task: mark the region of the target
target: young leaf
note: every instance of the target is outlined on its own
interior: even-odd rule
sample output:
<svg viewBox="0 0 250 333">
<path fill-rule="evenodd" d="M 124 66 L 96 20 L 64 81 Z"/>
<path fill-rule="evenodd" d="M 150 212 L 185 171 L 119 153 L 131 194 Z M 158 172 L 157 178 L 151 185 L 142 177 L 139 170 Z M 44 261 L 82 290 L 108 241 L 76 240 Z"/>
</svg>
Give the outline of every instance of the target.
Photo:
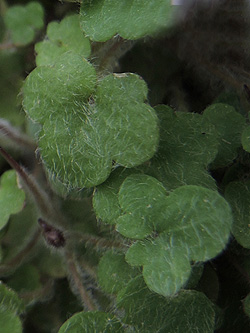
<svg viewBox="0 0 250 333">
<path fill-rule="evenodd" d="M 167 193 L 166 190 L 160 182 L 154 178 L 143 174 L 133 174 L 125 179 L 125 180 L 120 188 L 118 196 L 119 204 L 123 213 L 117 220 L 117 231 L 126 237 L 138 239 L 142 239 L 149 235 L 154 229 L 154 227 L 158 220 L 164 219 Z"/>
<path fill-rule="evenodd" d="M 118 253 L 114 253 L 109 251 L 102 257 L 99 263 L 98 268 L 98 280 L 99 284 L 104 291 L 108 293 L 113 294 L 118 293 L 121 289 L 125 287 L 128 282 L 134 277 L 139 274 L 139 270 L 130 266 L 126 262 L 123 254 Z"/>
<path fill-rule="evenodd" d="M 178 333 L 189 332 L 187 333 L 200 332 L 213 333 L 215 324 L 215 313 L 213 304 L 204 294 L 196 291 L 183 291 L 174 297 L 163 297 L 150 292 L 145 285 L 141 277 L 139 276 L 130 281 L 125 288 L 120 291 L 117 298 L 117 307 L 126 310 L 123 322 L 135 326 L 139 332 L 143 332 L 147 333 L 154 332 L 174 332 Z"/>
<path fill-rule="evenodd" d="M 245 126 L 245 119 L 242 115 L 235 111 L 234 107 L 230 106 L 226 104 L 213 104 L 206 109 L 203 113 L 203 119 L 215 126 L 218 139 L 219 143 L 218 152 L 216 158 L 211 165 L 211 168 L 215 168 L 224 167 L 231 163 L 237 155 L 237 150 L 241 145 L 241 135 L 243 130 Z"/>
<path fill-rule="evenodd" d="M 17 178 L 15 170 L 9 170 L 4 173 L 1 177 L 0 186 L 0 230 L 4 227 L 8 221 L 11 214 L 15 214 L 21 211 L 24 205 L 25 195 L 24 191 L 18 187 L 17 182 Z"/>
<path fill-rule="evenodd" d="M 120 323 L 117 318 L 110 314 L 103 312 L 95 311 L 90 312 L 80 312 L 74 315 L 65 322 L 60 328 L 58 333 L 62 333 L 89 332 L 103 332 L 107 333 L 120 332 L 124 332 Z"/>
<path fill-rule="evenodd" d="M 174 112 L 170 107 L 163 105 L 155 107 L 160 121 L 160 143 L 156 154 L 150 162 L 149 167 L 145 167 L 145 172 L 155 177 L 162 182 L 167 189 L 171 190 L 183 185 L 199 185 L 212 189 L 216 189 L 216 185 L 214 180 L 207 171 L 208 166 L 213 160 L 218 152 L 217 148 L 218 144 L 215 131 L 214 126 L 203 119 L 201 115 L 193 113 L 181 112 Z"/>
<path fill-rule="evenodd" d="M 134 0 L 127 2 L 111 0 L 87 0 L 82 3 L 80 12 L 81 16 L 81 25 L 87 36 L 94 41 L 105 41 L 109 39 L 117 33 L 125 39 L 136 39 L 141 38 L 147 35 L 151 35 L 156 33 L 160 30 L 165 29 L 173 23 L 173 19 L 176 8 L 171 5 L 171 0 L 147 0 L 142 2 L 139 0 Z"/>
<path fill-rule="evenodd" d="M 9 8 L 4 16 L 4 20 L 8 30 L 10 30 L 12 42 L 18 45 L 26 45 L 32 42 L 35 36 L 36 30 L 41 29 L 44 24 L 44 14 L 42 6 L 37 2 L 30 2 L 25 6 L 17 5 Z"/>
<path fill-rule="evenodd" d="M 94 68 L 78 55 L 68 52 L 60 56 L 54 67 L 41 66 L 34 70 L 28 77 L 24 86 L 24 108 L 32 119 L 43 124 L 43 128 L 40 133 L 39 147 L 41 152 L 41 156 L 49 173 L 55 176 L 67 189 L 89 187 L 102 183 L 110 174 L 113 160 L 126 167 L 131 167 L 141 164 L 152 157 L 157 147 L 158 141 L 158 122 L 154 110 L 144 102 L 147 95 L 147 88 L 145 82 L 136 75 L 132 74 L 116 75 L 109 75 L 102 79 L 95 90 L 96 78 Z M 91 93 L 96 97 L 88 101 Z"/>
<path fill-rule="evenodd" d="M 127 252 L 126 259 L 131 265 L 143 265 L 143 276 L 148 288 L 159 294 L 165 296 L 171 296 L 178 292 L 183 285 L 187 282 L 191 272 L 191 268 L 189 256 L 189 251 L 187 246 L 179 244 L 175 245 L 171 244 L 163 234 L 154 240 L 146 240 L 142 242 L 137 242 L 132 245 Z"/>
<path fill-rule="evenodd" d="M 53 65 L 56 63 L 59 56 L 68 51 L 71 51 L 82 56 L 84 58 L 88 58 L 91 52 L 89 40 L 85 37 L 80 27 L 79 19 L 79 15 L 72 15 L 63 19 L 60 23 L 54 22 L 49 23 L 47 27 L 47 34 L 48 38 L 43 41 L 36 44 L 35 47 L 36 53 L 37 51 L 36 62 L 37 66 L 49 65 Z"/>
<path fill-rule="evenodd" d="M 250 188 L 250 183 L 249 181 L 245 183 L 235 181 L 228 184 L 225 191 L 225 197 L 228 202 L 231 205 L 234 219 L 232 229 L 232 233 L 239 244 L 246 248 L 250 248 Z"/>
</svg>

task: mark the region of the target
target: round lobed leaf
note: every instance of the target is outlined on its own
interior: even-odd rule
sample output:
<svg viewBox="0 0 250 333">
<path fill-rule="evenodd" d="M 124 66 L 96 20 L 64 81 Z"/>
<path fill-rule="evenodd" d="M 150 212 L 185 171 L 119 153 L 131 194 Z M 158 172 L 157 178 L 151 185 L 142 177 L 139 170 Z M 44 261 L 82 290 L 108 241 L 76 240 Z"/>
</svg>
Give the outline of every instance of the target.
<svg viewBox="0 0 250 333">
<path fill-rule="evenodd" d="M 0 310 L 0 317 L 1 329 L 1 333 L 21 333 L 23 332 L 22 328 L 22 324 L 20 319 L 17 315 L 10 311 L 6 310 Z"/>
<path fill-rule="evenodd" d="M 193 291 L 186 290 L 181 292 L 173 297 L 162 297 L 154 293 L 151 293 L 146 287 L 142 278 L 139 276 L 130 281 L 125 288 L 120 291 L 117 298 L 117 304 L 118 308 L 125 309 L 125 314 L 123 320 L 127 324 L 135 326 L 139 332 L 151 333 L 158 332 L 174 332 L 178 333 L 189 332 L 187 333 L 200 332 L 213 333 L 215 328 L 215 313 L 213 304 L 203 293 L 192 290 Z"/>
<path fill-rule="evenodd" d="M 164 224 L 159 227 L 169 233 L 178 244 L 184 242 L 190 248 L 190 259 L 196 261 L 204 261 L 213 258 L 223 250 L 229 240 L 232 223 L 232 216 L 230 207 L 226 200 L 216 192 L 202 187 L 190 185 L 180 187 L 172 192 L 167 198 L 167 206 Z"/>
<path fill-rule="evenodd" d="M 87 36 L 94 41 L 106 41 L 118 33 L 121 36 L 126 39 L 136 39 L 141 38 L 147 35 L 151 35 L 156 33 L 160 30 L 165 29 L 173 23 L 174 14 L 176 10 L 176 6 L 171 6 L 171 0 L 144 0 L 143 2 L 140 0 L 131 0 L 127 2 L 112 0 L 87 0 L 82 3 L 80 12 L 81 18 L 81 25 Z"/>
<path fill-rule="evenodd" d="M 149 235 L 153 231 L 154 227 L 158 220 L 164 218 L 164 214 L 166 203 L 165 199 L 167 194 L 166 190 L 158 180 L 150 176 L 139 174 L 133 174 L 125 179 L 118 194 L 119 204 L 123 213 L 117 220 L 117 231 L 126 237 L 138 239 L 142 239 Z"/>
<path fill-rule="evenodd" d="M 60 56 L 55 66 L 51 67 L 45 66 L 37 67 L 27 78 L 24 87 L 24 108 L 30 117 L 35 121 L 42 123 L 43 127 L 39 134 L 39 147 L 43 161 L 49 174 L 57 179 L 68 190 L 98 185 L 108 178 L 112 168 L 112 160 L 126 167 L 132 167 L 140 164 L 151 158 L 157 149 L 158 139 L 158 121 L 154 110 L 145 103 L 147 88 L 145 82 L 136 75 L 132 74 L 117 74 L 109 75 L 100 81 L 95 92 L 96 78 L 94 67 L 78 55 L 68 52 Z M 94 97 L 89 99 L 91 93 Z"/>
<path fill-rule="evenodd" d="M 37 51 L 36 62 L 37 66 L 52 65 L 56 63 L 59 56 L 68 51 L 71 51 L 78 54 L 84 58 L 88 58 L 90 55 L 91 49 L 89 40 L 85 37 L 80 27 L 79 19 L 79 15 L 70 15 L 62 20 L 60 23 L 54 22 L 49 23 L 47 27 L 47 33 L 48 39 L 45 40 L 36 44 L 35 47 L 36 53 Z"/>
<path fill-rule="evenodd" d="M 4 19 L 7 29 L 10 30 L 11 36 L 13 43 L 23 45 L 30 44 L 28 43 L 32 42 L 35 36 L 35 31 L 42 28 L 44 24 L 44 12 L 42 7 L 40 3 L 36 2 L 30 2 L 25 6 L 17 5 L 9 8 L 6 12 Z"/>
<path fill-rule="evenodd" d="M 226 104 L 219 103 L 217 104 L 213 104 L 204 110 L 203 115 L 203 119 L 209 122 L 215 126 L 215 127 L 219 142 L 218 153 L 216 157 L 211 166 L 211 168 L 217 168 L 226 166 L 234 160 L 237 155 L 237 150 L 241 145 L 241 135 L 243 130 L 245 126 L 245 119 L 242 115 L 235 111 L 235 108 L 231 106 Z"/>
</svg>

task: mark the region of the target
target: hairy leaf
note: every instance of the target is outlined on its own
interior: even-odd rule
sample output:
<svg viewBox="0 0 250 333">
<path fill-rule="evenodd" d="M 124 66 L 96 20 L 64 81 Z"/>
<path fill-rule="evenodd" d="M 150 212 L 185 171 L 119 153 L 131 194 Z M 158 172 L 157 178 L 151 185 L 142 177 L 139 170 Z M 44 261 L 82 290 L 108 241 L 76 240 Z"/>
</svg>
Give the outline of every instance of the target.
<svg viewBox="0 0 250 333">
<path fill-rule="evenodd" d="M 60 328 L 58 333 L 64 333 L 69 332 L 73 333 L 78 332 L 103 332 L 108 333 L 119 332 L 123 332 L 122 326 L 118 320 L 112 315 L 107 313 L 96 311 L 91 312 L 80 312 L 74 315 L 65 322 Z"/>
<path fill-rule="evenodd" d="M 137 242 L 130 247 L 126 255 L 126 260 L 132 265 L 143 265 L 143 277 L 148 287 L 155 292 L 164 296 L 170 296 L 178 292 L 183 285 L 187 282 L 191 272 L 191 268 L 188 249 L 185 245 L 178 244 L 173 246 L 167 239 L 167 238 L 162 235 L 155 239 Z"/>
<path fill-rule="evenodd" d="M 126 262 L 123 254 L 118 253 L 114 253 L 110 251 L 102 257 L 99 263 L 98 270 L 98 281 L 101 287 L 105 292 L 113 294 L 118 292 L 134 277 L 140 273 L 136 268 L 133 268 L 129 265 Z"/>
<path fill-rule="evenodd" d="M 42 66 L 36 68 L 28 77 L 24 86 L 24 107 L 29 116 L 35 121 L 42 123 L 43 127 L 40 133 L 39 147 L 41 152 L 41 156 L 49 173 L 57 178 L 67 189 L 89 187 L 102 183 L 110 174 L 113 161 L 126 167 L 132 167 L 140 164 L 152 157 L 157 147 L 158 141 L 158 122 L 154 110 L 148 105 L 144 103 L 147 95 L 147 88 L 145 82 L 136 75 L 132 74 L 115 75 L 109 75 L 100 80 L 96 88 L 96 78 L 94 68 L 78 55 L 68 52 L 61 55 L 54 67 Z M 88 99 L 92 93 L 93 98 Z"/>
<path fill-rule="evenodd" d="M 154 34 L 160 30 L 170 26 L 173 22 L 173 18 L 176 8 L 173 7 L 170 0 L 144 0 L 143 2 L 140 0 L 131 0 L 128 2 L 111 0 L 87 0 L 82 3 L 80 12 L 81 16 L 81 24 L 82 28 L 91 39 L 95 41 L 105 41 L 109 39 L 117 33 L 125 39 L 137 39 L 145 36 Z"/>
<path fill-rule="evenodd" d="M 13 43 L 17 44 L 24 45 L 28 44 L 32 42 L 35 36 L 35 31 L 42 28 L 44 24 L 44 14 L 42 6 L 37 2 L 30 2 L 25 6 L 17 5 L 9 8 L 6 12 L 4 19 L 5 23 L 11 34 L 11 38 Z"/>
<path fill-rule="evenodd" d="M 24 191 L 19 188 L 17 184 L 17 178 L 15 170 L 9 170 L 4 173 L 1 177 L 0 186 L 0 230 L 4 227 L 8 221 L 11 214 L 15 214 L 21 211 L 24 206 L 25 195 Z"/>
<path fill-rule="evenodd" d="M 125 314 L 123 321 L 128 324 L 135 326 L 139 332 L 174 332 L 178 333 L 189 332 L 187 333 L 199 332 L 214 333 L 215 317 L 215 313 L 211 301 L 202 293 L 195 291 L 183 291 L 174 297 L 163 297 L 150 292 L 145 285 L 141 277 L 137 277 L 129 282 L 127 286 L 119 292 L 117 299 L 117 306 L 125 310 Z"/>
<path fill-rule="evenodd" d="M 217 148 L 218 144 L 215 131 L 214 126 L 203 119 L 201 115 L 193 113 L 179 112 L 174 112 L 169 106 L 161 105 L 156 107 L 157 114 L 160 120 L 160 142 L 158 150 L 155 156 L 150 162 L 149 167 L 145 166 L 145 172 L 155 177 L 161 181 L 167 189 L 174 189 L 183 185 L 199 185 L 212 189 L 216 189 L 216 185 L 214 180 L 207 171 L 208 166 L 213 160 L 218 152 Z"/>
<path fill-rule="evenodd" d="M 230 204 L 231 205 L 234 219 L 233 221 L 232 232 L 235 238 L 239 244 L 246 248 L 250 248 L 250 183 L 249 181 L 245 183 L 235 181 L 228 184 L 225 191 L 225 197 Z"/>
<path fill-rule="evenodd" d="M 72 15 L 63 19 L 60 23 L 54 22 L 49 23 L 47 27 L 47 34 L 48 38 L 43 41 L 36 44 L 35 47 L 36 53 L 37 51 L 36 62 L 37 66 L 52 65 L 56 63 L 59 56 L 68 51 L 71 51 L 82 56 L 82 57 L 87 58 L 90 56 L 90 42 L 84 35 L 80 28 L 79 17 L 78 15 Z"/>
<path fill-rule="evenodd" d="M 245 126 L 245 120 L 242 115 L 235 111 L 234 107 L 226 104 L 222 104 L 218 103 L 210 106 L 205 110 L 203 114 L 203 118 L 215 126 L 219 142 L 218 153 L 216 157 L 211 166 L 213 168 L 223 167 L 227 165 L 232 162 L 237 155 L 237 150 L 241 145 L 241 135 L 243 130 Z"/>
</svg>

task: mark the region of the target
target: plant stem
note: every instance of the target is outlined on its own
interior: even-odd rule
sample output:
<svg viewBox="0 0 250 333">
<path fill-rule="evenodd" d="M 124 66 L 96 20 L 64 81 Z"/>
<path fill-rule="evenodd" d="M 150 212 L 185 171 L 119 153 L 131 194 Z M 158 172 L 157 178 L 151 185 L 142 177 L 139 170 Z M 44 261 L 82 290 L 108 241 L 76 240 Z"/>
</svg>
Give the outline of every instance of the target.
<svg viewBox="0 0 250 333">
<path fill-rule="evenodd" d="M 78 240 L 86 243 L 86 245 L 92 245 L 98 248 L 112 248 L 123 249 L 127 250 L 128 247 L 124 244 L 123 245 L 120 241 L 112 240 L 88 234 L 84 234 L 72 233 L 75 238 L 75 236 L 80 239 Z"/>
<path fill-rule="evenodd" d="M 80 297 L 83 304 L 86 309 L 92 311 L 96 310 L 96 307 L 93 302 L 82 283 L 81 277 L 79 273 L 78 268 L 73 255 L 71 251 L 65 251 L 65 256 L 68 267 L 68 272 L 69 270 L 70 277 L 72 280 L 73 285 L 76 289 L 77 293 Z"/>
<path fill-rule="evenodd" d="M 0 51 L 5 50 L 16 48 L 17 46 L 11 42 L 7 42 L 5 43 L 0 43 Z"/>
<path fill-rule="evenodd" d="M 15 147 L 32 150 L 33 152 L 37 148 L 35 143 L 27 136 L 18 131 L 18 130 L 9 124 L 9 122 L 4 119 L 0 119 L 0 137 L 7 138 L 10 143 Z"/>
<path fill-rule="evenodd" d="M 8 262 L 3 264 L 4 265 L 0 265 L 0 274 L 3 275 L 8 275 L 14 272 L 12 271 L 15 270 L 22 264 L 25 259 L 30 253 L 35 245 L 36 245 L 39 238 L 41 234 L 41 231 L 39 227 L 34 233 L 31 239 L 21 251 L 13 258 Z"/>
<path fill-rule="evenodd" d="M 32 195 L 36 204 L 45 220 L 53 221 L 57 221 L 61 226 L 66 224 L 63 217 L 54 207 L 52 202 L 48 195 L 39 185 L 34 178 L 25 171 L 25 169 L 18 164 L 1 146 L 0 148 L 0 153 L 6 160 L 15 171 L 17 172 L 24 184 Z"/>
</svg>

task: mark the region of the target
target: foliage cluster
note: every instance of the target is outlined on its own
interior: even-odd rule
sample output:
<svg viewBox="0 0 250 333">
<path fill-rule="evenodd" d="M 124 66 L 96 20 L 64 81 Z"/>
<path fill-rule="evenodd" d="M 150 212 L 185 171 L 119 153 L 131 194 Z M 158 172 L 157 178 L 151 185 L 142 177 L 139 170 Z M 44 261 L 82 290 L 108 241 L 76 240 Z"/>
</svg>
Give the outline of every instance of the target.
<svg viewBox="0 0 250 333">
<path fill-rule="evenodd" d="M 228 27 L 233 21 L 238 30 L 250 23 L 241 17 L 245 14 L 246 1 L 240 0 L 237 5 L 230 0 L 211 5 L 210 1 L 176 6 L 169 0 L 144 0 L 118 1 L 114 0 L 50 1 L 16 1 L 0 0 L 0 168 L 0 325 L 2 333 L 37 332 L 159 332 L 176 333 L 249 332 L 250 328 L 250 182 L 249 178 L 250 128 L 248 115 L 250 94 L 246 61 L 248 48 Z M 204 39 L 212 41 L 205 56 L 196 51 L 195 38 L 201 47 Z M 219 41 L 213 35 L 222 25 L 224 33 Z M 221 57 L 225 59 L 225 67 L 221 67 Z M 224 49 L 215 55 L 215 50 L 220 47 Z M 193 44 L 190 52 L 189 36 Z"/>
</svg>

